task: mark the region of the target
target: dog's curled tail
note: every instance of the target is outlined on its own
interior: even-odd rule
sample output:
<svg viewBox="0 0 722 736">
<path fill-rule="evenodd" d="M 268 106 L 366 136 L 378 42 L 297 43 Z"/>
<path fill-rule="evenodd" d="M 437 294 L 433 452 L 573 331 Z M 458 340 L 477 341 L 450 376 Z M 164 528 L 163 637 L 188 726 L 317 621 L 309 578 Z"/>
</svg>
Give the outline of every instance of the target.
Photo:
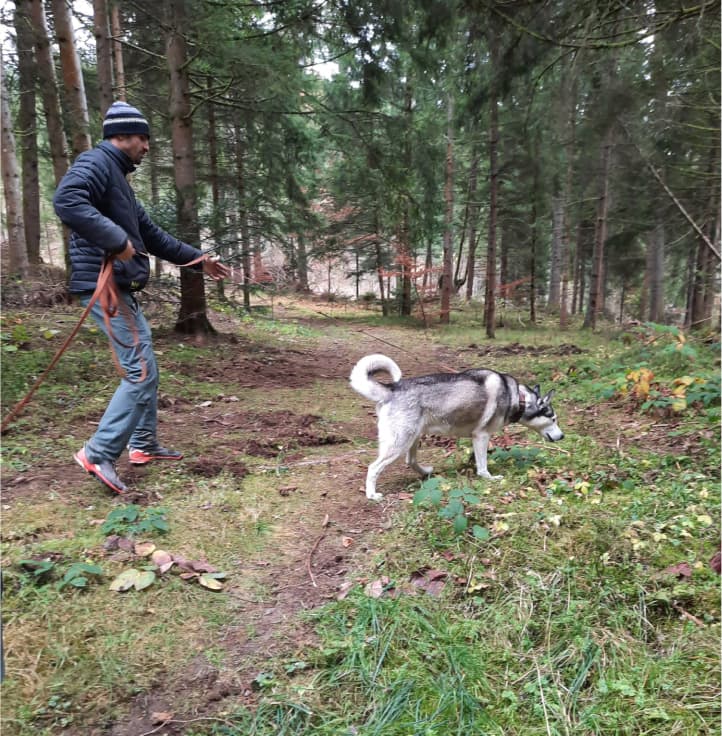
<svg viewBox="0 0 722 736">
<path fill-rule="evenodd" d="M 389 399 L 391 395 L 391 389 L 370 376 L 373 373 L 380 370 L 388 371 L 395 383 L 401 379 L 402 373 L 397 364 L 390 358 L 381 354 L 372 354 L 360 359 L 353 369 L 349 379 L 352 388 L 366 398 L 375 402 L 381 402 Z"/>
</svg>

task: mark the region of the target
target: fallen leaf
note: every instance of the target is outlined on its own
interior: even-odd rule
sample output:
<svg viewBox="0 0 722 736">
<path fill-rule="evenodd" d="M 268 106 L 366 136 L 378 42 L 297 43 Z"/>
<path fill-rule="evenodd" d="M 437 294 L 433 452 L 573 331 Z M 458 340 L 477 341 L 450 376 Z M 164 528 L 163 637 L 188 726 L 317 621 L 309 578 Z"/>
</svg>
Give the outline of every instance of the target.
<svg viewBox="0 0 722 736">
<path fill-rule="evenodd" d="M 690 565 L 686 562 L 682 562 L 675 565 L 670 566 L 666 568 L 659 573 L 660 576 L 676 576 L 682 578 L 691 577 L 692 573 Z"/>
<path fill-rule="evenodd" d="M 156 547 L 154 543 L 150 542 L 139 542 L 134 545 L 134 551 L 136 555 L 143 557 L 149 556 L 155 551 Z"/>
<path fill-rule="evenodd" d="M 199 577 L 199 574 L 194 572 L 186 572 L 180 574 L 180 578 L 184 580 L 187 580 Z"/>
<path fill-rule="evenodd" d="M 175 555 L 175 553 L 172 557 L 175 564 L 180 568 L 189 571 L 193 571 L 190 561 L 184 557 L 180 555 Z"/>
<path fill-rule="evenodd" d="M 353 543 L 353 538 L 347 536 L 343 536 L 341 539 L 342 547 L 346 548 L 350 547 Z"/>
<path fill-rule="evenodd" d="M 151 558 L 152 562 L 158 567 L 161 574 L 165 573 L 171 568 L 174 563 L 172 556 L 166 551 L 157 549 L 152 553 Z"/>
<path fill-rule="evenodd" d="M 173 719 L 174 714 L 169 712 L 153 712 L 151 715 L 151 725 L 156 726 L 167 722 Z"/>
<path fill-rule="evenodd" d="M 326 527 L 329 525 L 330 519 L 329 515 L 327 514 L 326 514 L 323 521 L 322 526 L 322 527 Z"/>
<path fill-rule="evenodd" d="M 379 598 L 383 595 L 390 583 L 390 579 L 386 576 L 382 576 L 381 578 L 367 584 L 364 591 L 367 596 L 373 598 Z"/>
<path fill-rule="evenodd" d="M 128 569 L 119 574 L 111 583 L 109 587 L 110 590 L 118 592 L 124 592 L 133 587 L 139 571 L 135 569 Z"/>
<path fill-rule="evenodd" d="M 281 496 L 287 496 L 291 493 L 297 490 L 297 486 L 285 486 L 279 488 L 278 491 Z"/>
<path fill-rule="evenodd" d="M 200 585 L 208 589 L 217 591 L 223 589 L 223 583 L 214 577 L 206 574 L 199 575 L 198 581 Z"/>
<path fill-rule="evenodd" d="M 139 572 L 134 582 L 135 589 L 139 591 L 144 589 L 150 586 L 154 582 L 156 577 L 154 571 L 143 571 Z"/>
<path fill-rule="evenodd" d="M 118 547 L 123 550 L 127 552 L 133 552 L 134 547 L 134 543 L 132 539 L 125 537 L 120 537 L 118 540 Z"/>
<path fill-rule="evenodd" d="M 424 591 L 428 594 L 437 597 L 442 591 L 449 573 L 445 571 L 436 569 L 425 569 L 423 568 L 412 573 L 410 580 L 411 584 L 417 588 Z"/>
<path fill-rule="evenodd" d="M 215 573 L 219 570 L 208 563 L 208 562 L 200 560 L 200 561 L 192 560 L 194 561 L 190 561 L 191 569 L 196 572 L 201 573 Z"/>
<path fill-rule="evenodd" d="M 109 535 L 106 539 L 102 547 L 107 551 L 113 551 L 119 549 L 119 543 L 120 537 L 117 535 Z"/>
<path fill-rule="evenodd" d="M 346 581 L 339 586 L 339 591 L 337 594 L 336 598 L 340 601 L 345 599 L 354 586 L 354 582 Z"/>
</svg>

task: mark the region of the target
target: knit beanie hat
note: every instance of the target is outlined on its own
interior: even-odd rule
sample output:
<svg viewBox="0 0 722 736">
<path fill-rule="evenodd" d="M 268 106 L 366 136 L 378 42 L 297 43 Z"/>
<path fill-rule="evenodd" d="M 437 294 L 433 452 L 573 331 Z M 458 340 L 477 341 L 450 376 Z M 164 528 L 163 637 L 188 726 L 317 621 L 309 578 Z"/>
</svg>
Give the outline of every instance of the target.
<svg viewBox="0 0 722 736">
<path fill-rule="evenodd" d="M 116 101 L 111 106 L 106 113 L 103 123 L 103 138 L 105 139 L 117 135 L 130 135 L 137 134 L 149 136 L 150 132 L 148 123 L 139 110 L 123 101 Z"/>
</svg>

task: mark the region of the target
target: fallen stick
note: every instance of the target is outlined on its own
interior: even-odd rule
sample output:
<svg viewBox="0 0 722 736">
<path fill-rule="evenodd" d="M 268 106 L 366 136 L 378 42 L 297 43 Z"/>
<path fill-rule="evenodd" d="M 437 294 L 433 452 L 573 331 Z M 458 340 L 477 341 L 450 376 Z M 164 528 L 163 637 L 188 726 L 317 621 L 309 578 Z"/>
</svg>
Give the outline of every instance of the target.
<svg viewBox="0 0 722 736">
<path fill-rule="evenodd" d="M 320 543 L 326 535 L 325 530 L 317 539 L 312 548 L 307 559 L 307 569 L 312 583 L 314 587 L 318 587 L 317 586 L 311 567 L 312 558 Z M 329 518 L 328 513 L 323 520 L 322 527 L 326 528 L 329 522 Z"/>
</svg>

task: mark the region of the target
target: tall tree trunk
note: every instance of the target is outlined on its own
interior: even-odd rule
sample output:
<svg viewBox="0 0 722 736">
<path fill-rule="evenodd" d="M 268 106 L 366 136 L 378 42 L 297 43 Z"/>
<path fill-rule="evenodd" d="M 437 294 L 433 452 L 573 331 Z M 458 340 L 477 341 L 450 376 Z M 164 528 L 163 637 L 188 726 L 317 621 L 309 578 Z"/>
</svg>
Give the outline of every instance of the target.
<svg viewBox="0 0 722 736">
<path fill-rule="evenodd" d="M 450 301 L 453 284 L 452 279 L 453 242 L 452 244 L 453 209 L 454 205 L 453 194 L 454 165 L 453 154 L 453 99 L 449 96 L 447 106 L 447 136 L 444 197 L 445 201 L 445 223 L 443 241 L 443 275 L 441 295 L 441 305 L 440 324 L 450 324 Z"/>
<path fill-rule="evenodd" d="M 568 94 L 567 105 L 568 113 L 565 151 L 566 157 L 566 172 L 563 197 L 563 213 L 562 246 L 561 262 L 562 276 L 560 307 L 560 328 L 565 329 L 568 325 L 568 303 L 572 217 L 573 175 L 574 155 L 576 139 L 577 76 L 574 67 L 571 71 L 572 77 L 567 86 Z"/>
<path fill-rule="evenodd" d="M 433 277 L 432 273 L 433 263 L 433 243 L 430 237 L 426 245 L 424 265 L 424 271 L 422 281 L 422 289 L 426 289 L 427 285 L 433 283 Z"/>
<path fill-rule="evenodd" d="M 601 146 L 599 173 L 599 194 L 597 200 L 597 209 L 594 244 L 592 256 L 592 268 L 589 298 L 584 323 L 585 328 L 595 328 L 598 313 L 603 307 L 603 282 L 604 248 L 607 236 L 609 201 L 609 183 L 611 163 L 611 153 L 613 137 L 613 124 L 611 124 L 605 133 Z"/>
<path fill-rule="evenodd" d="M 243 297 L 245 310 L 250 312 L 251 306 L 250 295 L 252 275 L 251 268 L 251 260 L 248 223 L 245 163 L 246 149 L 243 130 L 237 120 L 234 125 L 236 169 L 236 185 L 238 200 L 238 209 L 240 225 L 241 255 L 241 263 L 243 271 Z"/>
<path fill-rule="evenodd" d="M 244 205 L 240 212 L 241 240 L 241 247 L 244 276 L 243 284 L 244 304 L 246 311 L 250 312 L 251 308 L 251 290 L 253 282 L 252 261 L 252 249 L 249 222 L 249 212 L 245 201 L 246 199 L 245 186 L 243 192 L 239 191 L 239 198 L 243 195 Z M 245 172 L 244 174 L 244 183 L 245 181 Z"/>
<path fill-rule="evenodd" d="M 150 186 L 150 192 L 151 202 L 155 208 L 160 204 L 160 186 L 159 175 L 161 163 L 159 154 L 161 149 L 156 145 L 151 145 L 149 150 L 148 159 L 148 163 Z M 159 258 L 155 258 L 155 267 L 154 272 L 156 277 L 161 277 L 163 269 L 162 266 L 163 261 Z M 152 111 L 147 114 L 150 130 L 154 130 L 155 126 L 153 113 Z"/>
<path fill-rule="evenodd" d="M 374 239 L 376 266 L 377 277 L 378 277 L 380 299 L 382 307 L 382 316 L 389 316 L 388 291 L 385 292 L 383 274 L 383 256 L 381 244 L 379 216 L 380 205 L 374 213 Z"/>
<path fill-rule="evenodd" d="M 400 292 L 400 298 L 399 313 L 403 316 L 407 316 L 411 315 L 412 308 L 411 299 L 411 272 L 413 264 L 412 259 L 409 238 L 409 204 L 408 200 L 404 195 L 403 209 L 401 223 L 398 232 L 398 247 L 397 264 L 400 270 L 400 275 L 397 286 Z"/>
<path fill-rule="evenodd" d="M 38 76 L 41 90 L 51 152 L 51 156 L 55 181 L 58 185 L 68 168 L 67 144 L 63 128 L 61 108 L 46 21 L 42 0 L 26 0 L 33 29 Z"/>
<path fill-rule="evenodd" d="M 692 267 L 690 277 L 688 308 L 686 318 L 686 324 L 692 329 L 699 329 L 707 326 L 712 313 L 714 297 L 716 292 L 714 285 L 717 263 L 707 244 L 700 237 L 696 252 L 696 257 L 692 257 Z M 719 181 L 716 177 L 716 173 L 719 169 L 719 148 L 711 152 L 709 160 L 708 177 L 716 183 L 710 187 L 710 196 L 707 207 L 705 229 L 708 240 L 719 247 L 720 233 L 720 198 Z"/>
<path fill-rule="evenodd" d="M 400 315 L 409 316 L 412 310 L 411 297 L 411 282 L 412 256 L 410 243 L 409 222 L 409 196 L 408 192 L 403 192 L 401 225 L 398 232 L 398 252 L 397 261 L 401 272 L 400 285 Z M 404 116 L 406 135 L 404 139 L 403 152 L 405 166 L 410 172 L 412 169 L 411 133 L 413 126 L 413 97 L 411 84 L 407 81 L 404 94 Z"/>
<path fill-rule="evenodd" d="M 514 280 L 510 277 L 509 268 L 509 256 L 511 248 L 510 243 L 512 242 L 513 236 L 511 229 L 511 223 L 507 217 L 501 219 L 500 227 L 499 228 L 501 232 L 499 246 L 499 283 L 500 288 Z"/>
<path fill-rule="evenodd" d="M 499 64 L 499 42 L 493 28 L 489 39 L 492 80 L 489 91 L 489 106 L 490 112 L 489 135 L 489 159 L 490 181 L 489 206 L 489 226 L 484 317 L 487 337 L 491 339 L 495 337 L 496 258 L 497 201 L 498 191 L 498 129 L 498 94 L 496 77 L 500 73 Z"/>
<path fill-rule="evenodd" d="M 580 221 L 577 230 L 577 243 L 576 247 L 578 255 L 578 300 L 577 313 L 584 313 L 584 297 L 586 293 L 586 283 L 587 263 L 589 252 L 588 242 L 586 236 L 588 223 L 584 221 Z"/>
<path fill-rule="evenodd" d="M 469 175 L 469 206 L 470 210 L 468 221 L 468 255 L 466 275 L 466 302 L 471 301 L 473 294 L 475 271 L 475 265 L 477 241 L 477 231 L 479 214 L 478 189 L 478 175 L 479 159 L 478 142 L 474 133 L 471 152 L 471 163 Z"/>
<path fill-rule="evenodd" d="M 217 246 L 216 255 L 220 257 L 224 255 L 220 247 L 219 231 L 221 226 L 222 216 L 221 209 L 219 176 L 218 167 L 218 158 L 215 107 L 211 96 L 212 78 L 209 74 L 206 80 L 208 95 L 207 105 L 209 169 L 208 175 L 211 188 L 212 214 L 212 228 Z M 224 299 L 224 281 L 219 279 L 216 283 L 216 292 L 219 299 Z"/>
<path fill-rule="evenodd" d="M 5 75 L 3 72 L 1 82 L 0 94 L 1 120 L 1 155 L 2 175 L 8 236 L 8 273 L 25 279 L 29 272 L 25 232 L 22 216 L 22 200 L 20 168 L 17 159 L 9 99 L 6 86 Z M 0 68 L 5 69 L 2 65 L 2 51 L 0 48 Z"/>
<path fill-rule="evenodd" d="M 358 303 L 360 296 L 360 257 L 358 248 L 354 248 L 354 277 L 355 295 L 355 299 Z"/>
<path fill-rule="evenodd" d="M 46 21 L 44 8 L 42 0 L 22 0 L 27 2 L 28 14 L 32 25 L 38 76 L 46 121 L 55 184 L 58 185 L 68 169 L 67 143 L 63 127 L 61 108 Z M 69 272 L 69 233 L 67 227 L 62 226 L 64 260 L 67 272 Z"/>
<path fill-rule="evenodd" d="M 168 29 L 166 39 L 166 54 L 170 78 L 170 103 L 171 133 L 174 164 L 174 177 L 176 190 L 178 221 L 182 239 L 196 245 L 200 240 L 196 200 L 196 181 L 190 96 L 187 66 L 188 60 L 184 35 L 185 27 L 185 13 L 184 0 L 164 0 Z M 187 334 L 205 334 L 215 332 L 206 315 L 205 287 L 202 273 L 186 268 L 181 268 L 181 301 L 179 314 L 175 327 L 176 331 Z"/>
<path fill-rule="evenodd" d="M 707 247 L 707 264 L 705 284 L 704 311 L 703 311 L 705 322 L 703 326 L 708 326 L 709 320 L 712 316 L 716 291 L 715 290 L 715 279 L 717 271 L 717 263 L 714 258 L 711 250 Z M 717 179 L 717 186 L 712 187 L 709 227 L 708 228 L 708 236 L 710 240 L 716 246 L 718 253 L 720 248 L 720 211 L 722 204 L 720 200 L 719 179 Z"/>
<path fill-rule="evenodd" d="M 660 223 L 654 229 L 648 239 L 647 265 L 649 272 L 649 321 L 659 323 L 664 322 L 664 261 L 665 229 L 664 224 Z"/>
<path fill-rule="evenodd" d="M 17 0 L 14 18 L 17 40 L 19 93 L 20 97 L 17 124 L 19 139 L 18 148 L 21 154 L 22 178 L 22 208 L 28 264 L 32 271 L 40 264 L 40 190 L 38 170 L 37 121 L 35 85 L 36 69 L 33 36 L 28 11 L 28 3 L 24 0 Z"/>
<path fill-rule="evenodd" d="M 308 279 L 308 257 L 307 253 L 304 233 L 300 231 L 298 238 L 298 246 L 297 257 L 298 269 L 297 267 L 298 278 L 297 282 L 299 291 L 306 293 L 310 292 L 310 289 Z"/>
<path fill-rule="evenodd" d="M 114 100 L 113 95 L 113 80 L 112 57 L 107 0 L 93 0 L 93 24 L 96 47 L 97 72 L 98 76 L 99 110 L 103 118 Z"/>
<path fill-rule="evenodd" d="M 698 329 L 704 326 L 707 319 L 705 304 L 706 287 L 708 287 L 709 278 L 708 274 L 711 269 L 712 264 L 711 262 L 712 254 L 708 247 L 703 242 L 699 242 L 697 248 L 694 270 L 693 285 L 693 294 L 690 329 Z"/>
<path fill-rule="evenodd" d="M 52 0 L 53 15 L 55 23 L 55 31 L 60 50 L 60 57 L 65 93 L 65 97 L 70 115 L 69 125 L 71 130 L 72 150 L 73 160 L 80 152 L 91 149 L 90 125 L 83 76 L 80 61 L 75 42 L 71 12 L 66 0 Z"/>
<path fill-rule="evenodd" d="M 530 214 L 530 261 L 529 265 L 530 281 L 529 303 L 530 313 L 530 323 L 536 324 L 536 309 L 537 279 L 536 267 L 537 263 L 538 221 L 538 203 L 540 180 L 539 171 L 540 165 L 538 159 L 538 135 L 535 139 L 533 162 L 534 170 L 532 204 Z"/>
<path fill-rule="evenodd" d="M 550 262 L 550 276 L 547 309 L 551 312 L 556 314 L 559 310 L 561 291 L 561 277 L 562 243 L 564 224 L 564 206 L 563 197 L 557 194 L 552 197 L 552 232 Z"/>
<path fill-rule="evenodd" d="M 118 100 L 126 101 L 127 94 L 122 45 L 122 28 L 120 10 L 118 3 L 114 0 L 111 0 L 111 20 L 112 42 L 113 59 L 115 72 L 115 79 L 114 98 Z"/>
<path fill-rule="evenodd" d="M 694 279 L 696 259 L 696 247 L 689 247 L 686 266 L 686 306 L 684 322 L 684 328 L 689 329 L 692 327 L 694 303 L 694 288 L 695 286 Z"/>
</svg>

